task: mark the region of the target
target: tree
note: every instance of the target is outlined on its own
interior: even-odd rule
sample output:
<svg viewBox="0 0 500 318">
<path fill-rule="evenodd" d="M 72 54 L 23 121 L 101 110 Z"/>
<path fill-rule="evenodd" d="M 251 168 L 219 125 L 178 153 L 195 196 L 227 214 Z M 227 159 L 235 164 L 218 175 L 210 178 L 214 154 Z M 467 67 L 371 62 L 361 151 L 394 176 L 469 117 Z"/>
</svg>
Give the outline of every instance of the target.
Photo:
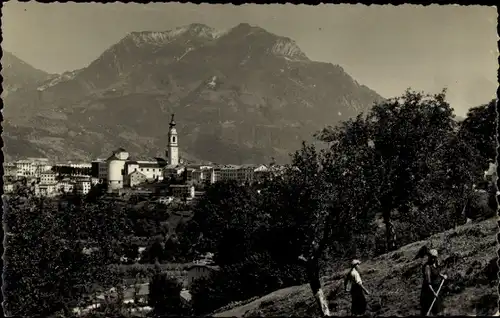
<svg viewBox="0 0 500 318">
<path fill-rule="evenodd" d="M 242 186 L 233 181 L 222 181 L 210 186 L 203 197 L 194 208 L 194 215 L 192 220 L 188 223 L 183 231 L 182 240 L 182 245 L 193 247 L 189 253 L 193 258 L 207 252 L 215 252 L 215 260 L 220 265 L 235 263 L 244 256 L 248 249 L 253 226 L 253 220 L 259 214 L 255 211 L 256 203 L 256 191 L 252 188 Z"/>
<path fill-rule="evenodd" d="M 149 306 L 153 307 L 153 314 L 156 316 L 178 316 L 186 312 L 182 303 L 180 293 L 182 289 L 182 284 L 172 277 L 169 277 L 161 272 L 158 266 L 155 274 L 151 279 L 149 287 L 150 289 L 148 302 Z"/>
<path fill-rule="evenodd" d="M 62 310 L 69 316 L 71 307 L 77 306 L 92 292 L 91 287 L 96 281 L 104 287 L 116 285 L 119 280 L 115 272 L 108 268 L 110 264 L 116 262 L 114 241 L 119 237 L 127 234 L 126 224 L 122 222 L 119 209 L 109 202 L 101 202 L 97 204 L 86 203 L 80 198 L 69 195 L 65 196 L 58 202 L 52 198 L 35 197 L 33 190 L 28 185 L 20 188 L 17 193 L 7 198 L 5 216 L 7 233 L 6 264 L 5 276 L 6 282 L 5 293 L 6 297 L 5 308 L 8 313 L 16 316 L 49 315 Z M 100 251 L 89 255 L 82 254 L 83 247 L 89 247 L 94 242 L 100 242 Z M 89 235 L 84 240 L 78 236 L 84 231 Z"/>
<path fill-rule="evenodd" d="M 88 257 L 82 254 L 82 245 L 69 227 L 67 221 L 63 216 L 74 217 L 75 203 L 70 201 L 68 205 L 59 205 L 54 200 L 34 197 L 33 191 L 28 188 L 21 188 L 17 193 L 7 199 L 5 215 L 7 234 L 5 257 L 6 262 L 5 279 L 6 310 L 9 314 L 23 316 L 39 315 L 46 316 L 58 311 L 62 310 L 68 313 L 71 307 L 77 305 L 87 291 L 85 286 L 92 280 L 92 276 L 96 271 L 107 272 L 104 264 L 95 263 Z"/>
<path fill-rule="evenodd" d="M 363 175 L 358 165 L 361 161 L 353 156 L 358 154 L 354 144 L 348 142 L 349 134 L 339 134 L 343 129 L 338 129 L 329 136 L 337 141 L 335 151 L 317 151 L 314 146 L 303 143 L 302 148 L 293 155 L 292 164 L 288 166 L 283 177 L 274 179 L 271 183 L 275 188 L 271 191 L 264 191 L 264 196 L 268 195 L 273 197 L 281 203 L 275 210 L 270 212 L 270 223 L 280 234 L 281 249 L 287 253 L 284 259 L 302 260 L 311 290 L 323 315 L 329 315 L 328 306 L 321 287 L 320 280 L 321 259 L 325 256 L 325 252 L 336 244 L 344 244 L 352 238 L 352 234 L 356 227 L 356 223 L 361 224 L 368 219 L 368 210 L 360 208 L 358 202 L 363 202 Z"/>
<path fill-rule="evenodd" d="M 494 163 L 496 156 L 496 144 L 495 137 L 498 130 L 498 120 L 496 111 L 497 105 L 497 101 L 493 99 L 490 103 L 477 107 L 469 109 L 466 119 L 460 124 L 460 137 L 472 146 L 477 152 L 479 163 L 482 167 L 482 171 L 487 170 L 489 163 Z"/>
<path fill-rule="evenodd" d="M 386 244 L 387 250 L 395 250 L 393 220 L 395 212 L 400 215 L 407 214 L 413 203 L 420 204 L 429 193 L 429 189 L 422 191 L 425 184 L 438 183 L 438 176 L 443 177 L 451 164 L 445 160 L 448 147 L 453 139 L 457 127 L 451 107 L 445 100 L 445 92 L 432 96 L 408 91 L 401 97 L 387 100 L 375 105 L 364 120 L 361 116 L 351 124 L 351 131 L 344 129 L 347 134 L 363 136 L 362 140 L 358 141 L 359 146 L 357 152 L 371 155 L 371 161 L 368 165 L 364 165 L 364 173 L 366 177 L 364 188 L 370 189 L 375 201 L 375 207 L 381 212 L 386 228 Z M 321 140 L 329 142 L 335 141 L 334 145 L 339 144 L 335 137 L 339 133 L 331 135 L 329 130 L 324 130 L 319 136 Z M 445 173 L 440 175 L 436 171 Z"/>
<path fill-rule="evenodd" d="M 88 202 L 95 203 L 100 199 L 106 194 L 107 187 L 107 183 L 100 183 L 93 185 L 86 196 L 86 199 Z"/>
</svg>

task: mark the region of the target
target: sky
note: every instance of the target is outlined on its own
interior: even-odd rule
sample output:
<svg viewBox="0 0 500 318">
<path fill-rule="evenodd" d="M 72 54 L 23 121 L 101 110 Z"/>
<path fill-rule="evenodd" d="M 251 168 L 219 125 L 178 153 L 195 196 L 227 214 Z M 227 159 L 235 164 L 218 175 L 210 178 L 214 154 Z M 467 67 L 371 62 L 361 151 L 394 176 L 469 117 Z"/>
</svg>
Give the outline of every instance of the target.
<svg viewBox="0 0 500 318">
<path fill-rule="evenodd" d="M 114 3 L 108 4 L 86 3 L 25 3 L 11 1 L 4 3 L 2 11 L 3 48 L 35 67 L 51 73 L 58 73 L 85 67 L 108 48 L 132 31 L 163 31 L 193 23 L 202 23 L 217 29 L 224 30 L 243 23 L 259 26 L 270 32 L 293 39 L 310 59 L 339 65 L 357 81 L 373 89 L 384 97 L 399 96 L 408 88 L 435 94 L 446 87 L 448 100 L 459 116 L 464 116 L 468 108 L 486 103 L 496 96 L 498 61 L 496 22 L 497 12 L 495 7 L 446 5 L 416 6 L 412 5 L 394 6 L 334 5 L 330 4 L 314 6 L 300 5 L 261 5 L 251 4 L 239 6 L 225 5 L 165 3 L 132 4 Z"/>
</svg>

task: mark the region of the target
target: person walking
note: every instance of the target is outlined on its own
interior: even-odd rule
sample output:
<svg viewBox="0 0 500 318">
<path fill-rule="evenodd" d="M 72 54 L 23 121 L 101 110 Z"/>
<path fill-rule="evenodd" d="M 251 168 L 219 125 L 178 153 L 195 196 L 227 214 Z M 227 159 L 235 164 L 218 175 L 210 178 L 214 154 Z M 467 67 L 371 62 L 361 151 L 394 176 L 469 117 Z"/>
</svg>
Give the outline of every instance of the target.
<svg viewBox="0 0 500 318">
<path fill-rule="evenodd" d="M 431 315 L 437 315 L 441 312 L 442 308 L 442 304 L 441 297 L 438 293 L 439 288 L 442 280 L 442 276 L 439 271 L 438 264 L 438 253 L 436 249 L 431 249 L 428 254 L 428 258 L 426 263 L 424 264 L 422 272 L 423 276 L 423 282 L 421 292 L 420 300 L 421 312 L 421 316 L 426 316 L 431 308 Z"/>
<path fill-rule="evenodd" d="M 359 271 L 359 267 L 360 261 L 355 259 L 351 263 L 351 269 L 347 275 L 344 283 L 346 291 L 350 292 L 352 300 L 351 311 L 351 315 L 357 316 L 365 314 L 367 307 L 367 302 L 365 296 L 370 294 L 368 290 L 364 287 Z"/>
</svg>

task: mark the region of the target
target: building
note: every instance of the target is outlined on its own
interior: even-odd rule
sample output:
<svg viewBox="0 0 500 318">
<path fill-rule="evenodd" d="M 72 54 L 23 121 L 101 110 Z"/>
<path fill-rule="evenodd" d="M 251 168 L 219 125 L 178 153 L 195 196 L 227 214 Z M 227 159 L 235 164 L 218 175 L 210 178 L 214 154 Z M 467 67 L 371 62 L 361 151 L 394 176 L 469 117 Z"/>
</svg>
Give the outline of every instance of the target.
<svg viewBox="0 0 500 318">
<path fill-rule="evenodd" d="M 188 267 L 187 272 L 187 283 L 189 287 L 194 281 L 195 281 L 200 278 L 209 276 L 214 272 L 219 270 L 219 266 L 210 265 L 202 263 L 195 263 Z"/>
<path fill-rule="evenodd" d="M 159 181 L 164 179 L 163 169 L 167 166 L 167 162 L 163 159 L 157 158 L 153 161 L 134 161 L 130 160 L 126 162 L 125 167 L 125 175 L 129 175 L 134 172 L 137 171 L 144 175 L 146 179 L 150 181 L 155 180 Z"/>
<path fill-rule="evenodd" d="M 191 173 L 191 182 L 194 184 L 201 184 L 207 182 L 212 184 L 215 183 L 215 177 L 214 168 L 210 166 L 200 166 L 195 168 L 194 168 L 192 172 Z"/>
<path fill-rule="evenodd" d="M 138 185 L 147 181 L 147 179 L 146 175 L 139 171 L 136 170 L 134 171 L 128 175 L 128 185 L 131 187 Z"/>
<path fill-rule="evenodd" d="M 49 164 L 48 159 L 44 158 L 29 158 L 27 159 L 19 160 L 14 162 L 16 173 L 16 177 L 20 178 L 25 177 L 39 177 L 41 173 L 51 169 L 53 167 Z"/>
<path fill-rule="evenodd" d="M 75 189 L 75 183 L 68 179 L 58 183 L 56 189 L 57 192 L 64 193 L 70 193 L 74 191 Z"/>
<path fill-rule="evenodd" d="M 265 180 L 265 179 L 269 174 L 269 169 L 268 167 L 264 165 L 261 165 L 254 169 L 254 180 L 258 182 Z"/>
<path fill-rule="evenodd" d="M 77 193 L 82 195 L 86 195 L 89 193 L 92 186 L 91 180 L 89 179 L 81 179 L 76 181 L 74 186 Z"/>
<path fill-rule="evenodd" d="M 38 196 L 52 197 L 57 195 L 59 190 L 58 185 L 57 183 L 47 184 L 41 184 L 41 183 L 35 185 L 35 195 Z"/>
<path fill-rule="evenodd" d="M 184 172 L 185 168 L 181 166 L 174 166 L 168 165 L 163 169 L 163 173 L 164 179 L 165 179 L 169 180 L 173 178 L 175 179 L 177 178 Z"/>
<path fill-rule="evenodd" d="M 93 186 L 94 186 L 100 183 L 102 181 L 98 178 L 92 177 L 90 179 L 92 187 Z"/>
<path fill-rule="evenodd" d="M 241 166 L 235 165 L 224 165 L 219 167 L 220 169 L 220 180 L 238 180 L 238 171 L 240 167 Z"/>
<path fill-rule="evenodd" d="M 4 183 L 3 187 L 5 195 L 6 194 L 15 192 L 14 191 L 14 184 L 10 183 Z"/>
<path fill-rule="evenodd" d="M 115 192 L 115 191 L 123 188 L 124 184 L 124 172 L 126 161 L 129 157 L 129 153 L 123 148 L 118 148 L 120 149 L 115 150 L 111 156 L 107 160 L 107 178 L 108 192 Z"/>
<path fill-rule="evenodd" d="M 497 174 L 497 165 L 493 163 L 490 163 L 489 168 L 489 169 L 484 172 L 484 176 L 485 180 L 489 181 L 493 181 L 496 180 Z"/>
<path fill-rule="evenodd" d="M 163 180 L 164 177 L 170 178 L 171 175 L 179 175 L 182 170 L 178 169 L 179 163 L 178 136 L 175 126 L 174 115 L 172 115 L 171 122 L 169 123 L 168 142 L 166 153 L 167 161 L 157 157 L 154 161 L 139 161 L 129 160 L 129 154 L 125 149 L 121 148 L 115 151 L 106 161 L 106 177 L 108 188 L 108 192 L 118 192 L 118 190 L 123 189 L 125 185 L 130 184 L 130 177 L 134 179 L 132 184 L 144 178 L 136 173 L 133 176 L 128 176 L 137 171 L 144 175 L 147 180 Z M 102 163 L 99 161 L 93 161 L 93 176 L 104 177 L 104 171 L 101 172 Z"/>
<path fill-rule="evenodd" d="M 173 196 L 177 198 L 188 199 L 193 199 L 195 196 L 195 187 L 191 185 L 179 185 L 173 184 L 175 185 L 170 185 L 170 190 Z"/>
<path fill-rule="evenodd" d="M 162 197 L 157 200 L 158 203 L 165 204 L 167 205 L 173 202 L 174 201 L 174 197 L 170 196 L 166 196 L 168 197 Z"/>
<path fill-rule="evenodd" d="M 102 181 L 107 180 L 107 164 L 106 160 L 100 159 L 98 159 L 91 162 L 91 176 L 95 178 L 97 178 Z"/>
<path fill-rule="evenodd" d="M 74 163 L 70 161 L 66 163 L 58 163 L 54 165 L 54 170 L 60 174 L 68 175 L 73 176 L 91 176 L 92 174 L 92 167 L 93 167 L 92 163 L 83 163 L 85 162 L 75 163 Z"/>
<path fill-rule="evenodd" d="M 7 177 L 16 177 L 17 175 L 17 169 L 15 164 L 13 163 L 4 163 L 4 176 Z"/>
<path fill-rule="evenodd" d="M 53 184 L 57 183 L 56 178 L 56 174 L 53 172 L 49 170 L 50 171 L 46 171 L 40 174 L 40 183 L 43 184 Z"/>
<path fill-rule="evenodd" d="M 179 165 L 179 156 L 178 141 L 178 137 L 176 127 L 175 129 L 176 124 L 174 120 L 174 114 L 172 114 L 171 121 L 169 124 L 168 141 L 166 156 L 168 163 L 168 165 L 172 166 L 176 166 Z"/>
</svg>

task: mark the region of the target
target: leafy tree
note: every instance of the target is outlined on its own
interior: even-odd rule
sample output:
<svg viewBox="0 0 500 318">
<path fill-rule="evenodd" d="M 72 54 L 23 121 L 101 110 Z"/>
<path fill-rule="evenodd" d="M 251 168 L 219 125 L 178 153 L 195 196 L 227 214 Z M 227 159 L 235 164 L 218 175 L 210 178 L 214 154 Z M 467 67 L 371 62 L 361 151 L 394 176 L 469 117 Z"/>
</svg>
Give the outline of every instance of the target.
<svg viewBox="0 0 500 318">
<path fill-rule="evenodd" d="M 497 104 L 497 100 L 492 100 L 490 103 L 477 107 L 469 109 L 466 119 L 460 123 L 460 136 L 477 151 L 479 162 L 482 167 L 482 171 L 488 170 L 488 163 L 495 163 L 496 153 L 496 146 L 495 137 L 498 130 L 498 121 L 496 112 Z"/>
<path fill-rule="evenodd" d="M 106 266 L 100 259 L 98 263 L 90 256 L 82 255 L 82 245 L 67 220 L 78 215 L 73 213 L 78 210 L 74 200 L 65 205 L 58 204 L 52 199 L 34 197 L 33 191 L 28 188 L 22 188 L 15 194 L 7 198 L 6 207 L 4 218 L 8 234 L 5 254 L 6 266 L 4 274 L 6 283 L 5 288 L 6 301 L 4 306 L 8 314 L 19 316 L 27 316 L 38 315 L 47 316 L 61 310 L 68 313 L 71 307 L 79 304 L 85 294 L 89 292 L 88 287 L 97 273 L 108 273 Z"/>
<path fill-rule="evenodd" d="M 165 248 L 163 240 L 163 237 L 159 236 L 155 237 L 151 245 L 148 249 L 146 249 L 144 257 L 140 260 L 146 261 L 152 264 L 156 262 L 156 261 L 161 262 L 165 259 Z"/>
<path fill-rule="evenodd" d="M 199 315 L 204 315 L 213 311 L 223 306 L 233 299 L 236 299 L 229 295 L 229 291 L 228 284 L 224 284 L 221 282 L 227 283 L 228 276 L 223 272 L 217 273 L 210 277 L 203 277 L 196 280 L 191 284 L 190 289 L 192 307 L 194 314 Z M 220 288 L 224 286 L 225 288 Z"/>
<path fill-rule="evenodd" d="M 340 131 L 341 135 L 345 133 L 358 139 L 357 156 L 371 156 L 369 163 L 359 165 L 357 171 L 364 170 L 365 180 L 362 188 L 372 192 L 371 208 L 380 211 L 386 227 L 386 250 L 395 250 L 395 233 L 392 221 L 397 216 L 408 216 L 413 207 L 429 207 L 437 196 L 443 193 L 442 189 L 453 187 L 452 177 L 457 177 L 465 170 L 462 164 L 454 168 L 454 164 L 464 157 L 458 155 L 457 160 L 450 160 L 450 147 L 455 139 L 457 127 L 451 107 L 445 100 L 445 92 L 433 96 L 407 91 L 403 96 L 385 101 L 375 105 L 365 119 L 360 116 L 351 126 L 350 130 L 344 129 Z M 331 133 L 331 128 L 320 133 L 319 138 L 330 143 L 335 147 L 339 144 L 338 139 L 339 133 Z M 456 142 L 452 154 L 457 155 L 461 146 Z M 456 193 L 448 191 L 450 195 Z"/>
<path fill-rule="evenodd" d="M 59 201 L 53 199 L 34 196 L 33 190 L 27 185 L 20 188 L 17 193 L 7 198 L 4 218 L 8 234 L 7 240 L 5 277 L 7 282 L 5 290 L 6 300 L 5 307 L 8 313 L 18 316 L 26 316 L 37 315 L 48 316 L 55 312 L 62 311 L 69 316 L 70 308 L 84 302 L 84 298 L 93 292 L 93 282 L 99 282 L 103 287 L 116 285 L 119 280 L 115 271 L 110 270 L 109 265 L 116 262 L 116 241 L 121 237 L 129 234 L 123 212 L 114 203 L 103 201 L 96 204 L 86 202 L 80 198 L 71 194 L 63 196 Z M 99 246 L 100 251 L 87 255 L 82 253 L 84 247 L 90 247 Z M 80 233 L 87 233 L 85 238 L 80 237 Z"/>
<path fill-rule="evenodd" d="M 194 217 L 187 225 L 183 233 L 183 245 L 188 245 L 192 246 L 192 250 L 187 252 L 194 257 L 209 252 L 215 252 L 215 260 L 219 265 L 230 264 L 236 262 L 244 256 L 248 250 L 248 244 L 252 231 L 252 220 L 256 217 L 255 208 L 256 193 L 254 189 L 242 186 L 233 181 L 218 182 L 208 188 L 204 196 L 194 208 Z"/>
<path fill-rule="evenodd" d="M 86 196 L 86 199 L 88 202 L 95 203 L 105 195 L 107 190 L 107 184 L 105 183 L 100 183 L 93 185 Z"/>
<path fill-rule="evenodd" d="M 314 146 L 303 143 L 302 148 L 293 155 L 292 164 L 288 166 L 283 177 L 273 179 L 270 183 L 274 188 L 264 190 L 262 195 L 277 199 L 278 205 L 268 204 L 276 208 L 269 212 L 272 230 L 279 231 L 280 243 L 281 253 L 279 258 L 284 259 L 293 264 L 297 264 L 300 259 L 305 270 L 309 284 L 323 314 L 327 315 L 329 310 L 320 285 L 321 261 L 328 249 L 334 251 L 335 243 L 346 246 L 351 239 L 353 231 L 357 229 L 356 224 L 361 224 L 368 219 L 368 210 L 362 209 L 358 202 L 363 202 L 363 175 L 359 169 L 360 159 L 353 157 L 358 154 L 355 144 L 347 142 L 349 135 L 333 134 L 329 137 L 335 138 L 337 147 L 336 151 L 317 151 Z M 340 133 L 342 128 L 335 131 Z M 359 230 L 365 228 L 361 226 Z"/>
<path fill-rule="evenodd" d="M 182 284 L 172 277 L 169 277 L 161 272 L 159 268 L 157 268 L 156 272 L 150 282 L 149 287 L 150 291 L 148 301 L 149 305 L 153 308 L 153 314 L 156 316 L 178 316 L 183 314 L 187 311 L 182 303 L 180 293 L 182 289 Z"/>
</svg>

